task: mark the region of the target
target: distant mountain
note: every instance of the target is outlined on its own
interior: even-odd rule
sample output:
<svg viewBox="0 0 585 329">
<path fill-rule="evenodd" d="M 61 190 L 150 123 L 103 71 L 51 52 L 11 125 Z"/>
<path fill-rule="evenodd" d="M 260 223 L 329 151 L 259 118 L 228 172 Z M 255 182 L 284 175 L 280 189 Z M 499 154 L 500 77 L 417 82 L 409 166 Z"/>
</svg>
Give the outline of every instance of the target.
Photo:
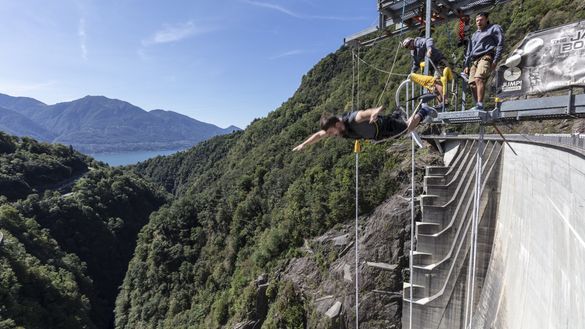
<svg viewBox="0 0 585 329">
<path fill-rule="evenodd" d="M 225 130 L 229 133 L 242 130 L 242 129 L 236 126 L 232 125 L 230 125 L 230 126 L 224 129 Z"/>
<path fill-rule="evenodd" d="M 232 126 L 225 129 L 170 111 L 156 110 L 148 112 L 127 102 L 100 96 L 88 96 L 74 101 L 48 105 L 34 99 L 0 94 L 0 129 L 15 135 L 33 137 L 46 141 L 72 145 L 81 151 L 90 153 L 138 150 L 157 150 L 186 148 L 214 136 L 234 132 L 242 129 Z"/>
<path fill-rule="evenodd" d="M 24 115 L 5 108 L 0 108 L 0 130 L 13 135 L 27 136 L 41 140 L 51 140 L 55 138 L 55 135 L 45 129 Z"/>
<path fill-rule="evenodd" d="M 12 110 L 25 115 L 29 115 L 37 112 L 37 111 L 45 109 L 47 106 L 46 104 L 35 99 L 27 97 L 15 97 L 3 94 L 0 94 L 0 106 L 6 109 Z"/>
</svg>

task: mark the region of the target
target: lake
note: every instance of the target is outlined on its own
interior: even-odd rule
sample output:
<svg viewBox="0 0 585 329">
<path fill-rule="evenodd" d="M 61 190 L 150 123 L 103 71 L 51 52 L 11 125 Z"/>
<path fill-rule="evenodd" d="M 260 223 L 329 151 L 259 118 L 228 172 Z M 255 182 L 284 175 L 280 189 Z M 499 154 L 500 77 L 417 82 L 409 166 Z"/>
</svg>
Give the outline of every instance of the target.
<svg viewBox="0 0 585 329">
<path fill-rule="evenodd" d="M 117 166 L 134 164 L 160 155 L 161 156 L 170 155 L 183 150 L 182 148 L 178 150 L 170 150 L 148 151 L 138 151 L 116 152 L 88 154 L 97 160 L 102 161 L 112 166 Z"/>
</svg>

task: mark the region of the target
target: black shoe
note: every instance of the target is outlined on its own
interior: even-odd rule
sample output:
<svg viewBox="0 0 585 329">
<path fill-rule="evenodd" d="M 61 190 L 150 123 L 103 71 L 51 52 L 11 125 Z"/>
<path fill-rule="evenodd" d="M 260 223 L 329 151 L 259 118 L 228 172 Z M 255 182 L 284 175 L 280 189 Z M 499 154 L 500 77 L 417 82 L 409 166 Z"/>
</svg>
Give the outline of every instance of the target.
<svg viewBox="0 0 585 329">
<path fill-rule="evenodd" d="M 419 111 L 419 113 L 421 117 L 421 123 L 428 123 L 432 122 L 433 118 L 435 118 L 439 115 L 436 109 L 424 103 Z"/>
</svg>

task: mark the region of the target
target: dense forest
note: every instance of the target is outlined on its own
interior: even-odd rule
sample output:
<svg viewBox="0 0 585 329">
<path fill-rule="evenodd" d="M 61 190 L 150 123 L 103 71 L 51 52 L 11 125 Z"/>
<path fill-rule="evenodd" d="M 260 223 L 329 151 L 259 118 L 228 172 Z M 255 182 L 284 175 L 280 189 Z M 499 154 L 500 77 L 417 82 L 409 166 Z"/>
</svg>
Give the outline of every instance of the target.
<svg viewBox="0 0 585 329">
<path fill-rule="evenodd" d="M 1 148 L 0 158 L 2 178 L 0 188 L 3 192 L 0 198 L 0 231 L 3 236 L 0 254 L 0 328 L 107 328 L 112 326 L 114 302 L 134 249 L 137 233 L 147 222 L 150 214 L 168 200 L 168 193 L 132 173 L 110 168 L 65 146 L 41 143 L 28 138 L 21 138 L 0 134 Z"/>
<path fill-rule="evenodd" d="M 0 134 L 0 232 L 4 235 L 0 247 L 0 328 L 260 328 L 284 328 L 325 327 L 312 305 L 315 298 L 285 272 L 300 259 L 310 258 L 316 266 L 300 272 L 318 276 L 340 257 L 339 251 L 307 247 L 317 236 L 343 231 L 354 215 L 354 166 L 353 141 L 331 138 L 296 154 L 290 150 L 318 128 L 317 121 L 323 111 L 336 113 L 384 104 L 389 114 L 400 78 L 391 78 L 387 92 L 382 93 L 387 76 L 363 64 L 357 91 L 352 105 L 352 50 L 343 47 L 319 61 L 303 78 L 294 95 L 266 117 L 252 122 L 247 130 L 213 138 L 170 157 L 159 157 L 128 168 L 110 168 L 66 147 Z M 410 159 L 410 139 L 400 139 L 382 144 L 365 144 L 360 155 L 360 215 L 368 215 L 403 191 Z M 504 27 L 508 54 L 527 32 L 585 19 L 585 1 L 526 1 L 514 0 L 493 9 L 490 20 Z M 400 38 L 418 34 L 414 31 L 361 50 L 360 56 L 371 65 L 388 71 L 393 62 Z M 392 215 L 404 212 L 404 205 L 396 202 L 384 209 L 394 222 L 387 242 L 398 245 L 392 258 L 403 263 L 402 247 L 410 229 Z M 434 35 L 437 45 L 452 59 L 461 59 L 463 49 L 456 46 L 456 21 L 438 26 Z M 551 126 L 515 125 L 514 130 L 567 131 L 572 123 L 559 121 Z M 408 52 L 399 48 L 394 72 L 407 73 L 411 64 Z M 430 148 L 417 151 L 417 179 L 422 177 L 422 165 L 434 161 Z M 390 328 L 388 323 L 375 318 L 370 327 Z M 402 273 L 392 279 L 394 290 L 401 285 Z M 400 320 L 392 317 L 391 323 L 398 326 Z"/>
</svg>

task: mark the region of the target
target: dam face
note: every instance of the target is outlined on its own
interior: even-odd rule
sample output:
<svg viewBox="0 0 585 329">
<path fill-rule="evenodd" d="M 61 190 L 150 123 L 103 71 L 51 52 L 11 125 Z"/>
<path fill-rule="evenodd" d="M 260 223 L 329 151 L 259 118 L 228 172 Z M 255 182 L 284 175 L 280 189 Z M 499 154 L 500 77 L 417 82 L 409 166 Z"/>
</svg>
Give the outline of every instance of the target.
<svg viewBox="0 0 585 329">
<path fill-rule="evenodd" d="M 472 328 L 585 328 L 585 158 L 559 149 L 539 145 L 514 143 L 517 156 L 508 150 L 504 150 L 500 182 L 501 190 L 499 201 L 496 230 L 489 268 Z"/>
<path fill-rule="evenodd" d="M 413 293 L 412 328 L 466 328 L 466 322 L 472 328 L 585 328 L 585 159 L 584 136 L 565 136 L 556 141 L 541 137 L 529 142 L 524 136 L 511 143 L 517 155 L 495 139 L 486 141 L 483 151 L 482 186 L 474 280 L 470 279 L 471 213 L 457 210 L 470 198 L 465 194 L 474 192 L 460 187 L 470 186 L 474 179 L 468 173 L 474 160 L 473 138 L 447 140 L 447 148 L 457 150 L 457 155 L 447 151 L 449 166 L 441 168 L 428 168 L 425 180 L 425 195 L 421 196 L 422 221 L 417 224 L 417 246 L 413 258 L 412 289 Z M 405 284 L 403 311 L 403 328 L 410 328 L 410 284 Z"/>
</svg>

